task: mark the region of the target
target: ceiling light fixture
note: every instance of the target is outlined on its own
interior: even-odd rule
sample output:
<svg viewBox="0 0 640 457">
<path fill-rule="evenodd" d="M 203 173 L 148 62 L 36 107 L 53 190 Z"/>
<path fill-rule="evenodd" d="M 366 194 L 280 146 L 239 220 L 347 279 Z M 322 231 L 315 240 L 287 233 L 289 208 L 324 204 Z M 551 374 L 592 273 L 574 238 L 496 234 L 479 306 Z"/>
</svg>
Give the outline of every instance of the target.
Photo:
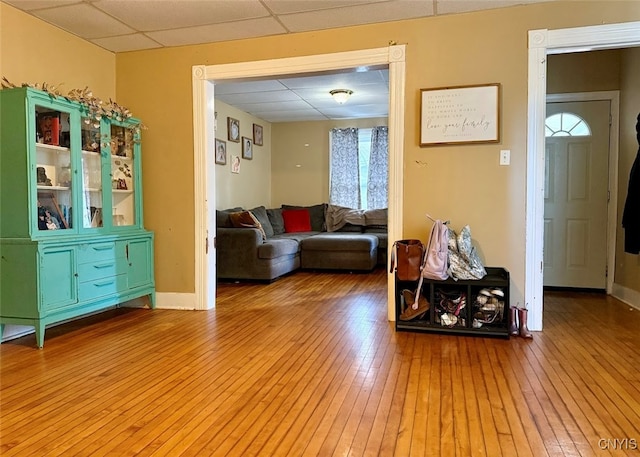
<svg viewBox="0 0 640 457">
<path fill-rule="evenodd" d="M 353 91 L 346 89 L 334 89 L 336 90 L 331 90 L 330 93 L 336 102 L 340 104 L 344 104 L 350 97 L 353 93 Z"/>
</svg>

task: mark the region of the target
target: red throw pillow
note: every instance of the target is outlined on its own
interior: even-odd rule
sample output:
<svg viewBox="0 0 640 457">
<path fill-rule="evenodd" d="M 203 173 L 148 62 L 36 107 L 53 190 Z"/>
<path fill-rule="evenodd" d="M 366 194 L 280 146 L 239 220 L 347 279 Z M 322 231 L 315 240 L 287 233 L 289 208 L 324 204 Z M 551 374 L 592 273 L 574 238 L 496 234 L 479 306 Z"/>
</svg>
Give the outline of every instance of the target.
<svg viewBox="0 0 640 457">
<path fill-rule="evenodd" d="M 296 209 L 294 210 L 282 210 L 282 216 L 284 221 L 285 233 L 300 232 L 306 232 L 311 231 L 310 212 L 306 209 Z"/>
</svg>

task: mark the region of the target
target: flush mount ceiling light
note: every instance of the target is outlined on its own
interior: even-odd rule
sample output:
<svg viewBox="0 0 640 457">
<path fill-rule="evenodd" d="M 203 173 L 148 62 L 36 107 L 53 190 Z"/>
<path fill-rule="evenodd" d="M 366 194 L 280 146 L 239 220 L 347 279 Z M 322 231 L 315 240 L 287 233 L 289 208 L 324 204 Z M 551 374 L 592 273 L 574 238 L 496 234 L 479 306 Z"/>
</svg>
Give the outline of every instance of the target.
<svg viewBox="0 0 640 457">
<path fill-rule="evenodd" d="M 349 98 L 353 93 L 353 91 L 346 89 L 334 89 L 336 90 L 331 90 L 330 93 L 336 102 L 340 104 L 344 104 Z"/>
</svg>

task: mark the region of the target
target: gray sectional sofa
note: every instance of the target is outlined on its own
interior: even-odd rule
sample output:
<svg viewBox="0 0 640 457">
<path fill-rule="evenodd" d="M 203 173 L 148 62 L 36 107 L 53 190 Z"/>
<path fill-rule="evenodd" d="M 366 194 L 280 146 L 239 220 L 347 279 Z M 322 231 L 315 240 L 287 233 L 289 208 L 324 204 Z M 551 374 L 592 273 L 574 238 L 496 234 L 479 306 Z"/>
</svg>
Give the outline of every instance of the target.
<svg viewBox="0 0 640 457">
<path fill-rule="evenodd" d="M 216 270 L 218 280 L 245 280 L 270 281 L 298 269 L 366 271 L 374 269 L 378 265 L 387 266 L 387 210 L 362 211 L 326 204 L 309 206 L 283 205 L 279 208 L 268 209 L 263 206 L 250 209 L 234 208 L 216 212 L 217 225 L 216 242 L 217 263 Z M 288 210 L 305 210 L 303 214 L 309 213 L 309 230 L 295 231 L 296 227 L 285 223 L 284 217 L 293 214 Z M 246 223 L 246 218 L 242 226 L 233 226 L 238 220 L 231 215 L 249 211 L 255 226 Z"/>
</svg>

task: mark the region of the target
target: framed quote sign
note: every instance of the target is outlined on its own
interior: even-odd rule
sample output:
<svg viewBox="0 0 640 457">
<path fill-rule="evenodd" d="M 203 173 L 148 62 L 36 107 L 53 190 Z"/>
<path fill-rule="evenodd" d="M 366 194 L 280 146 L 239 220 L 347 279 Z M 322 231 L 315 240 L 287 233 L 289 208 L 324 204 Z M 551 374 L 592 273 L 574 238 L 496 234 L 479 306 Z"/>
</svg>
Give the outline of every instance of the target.
<svg viewBox="0 0 640 457">
<path fill-rule="evenodd" d="M 429 89 L 421 89 L 421 113 L 420 146 L 429 146 L 453 144 L 496 143 L 500 141 L 500 83 L 494 84 L 448 87 Z"/>
</svg>

